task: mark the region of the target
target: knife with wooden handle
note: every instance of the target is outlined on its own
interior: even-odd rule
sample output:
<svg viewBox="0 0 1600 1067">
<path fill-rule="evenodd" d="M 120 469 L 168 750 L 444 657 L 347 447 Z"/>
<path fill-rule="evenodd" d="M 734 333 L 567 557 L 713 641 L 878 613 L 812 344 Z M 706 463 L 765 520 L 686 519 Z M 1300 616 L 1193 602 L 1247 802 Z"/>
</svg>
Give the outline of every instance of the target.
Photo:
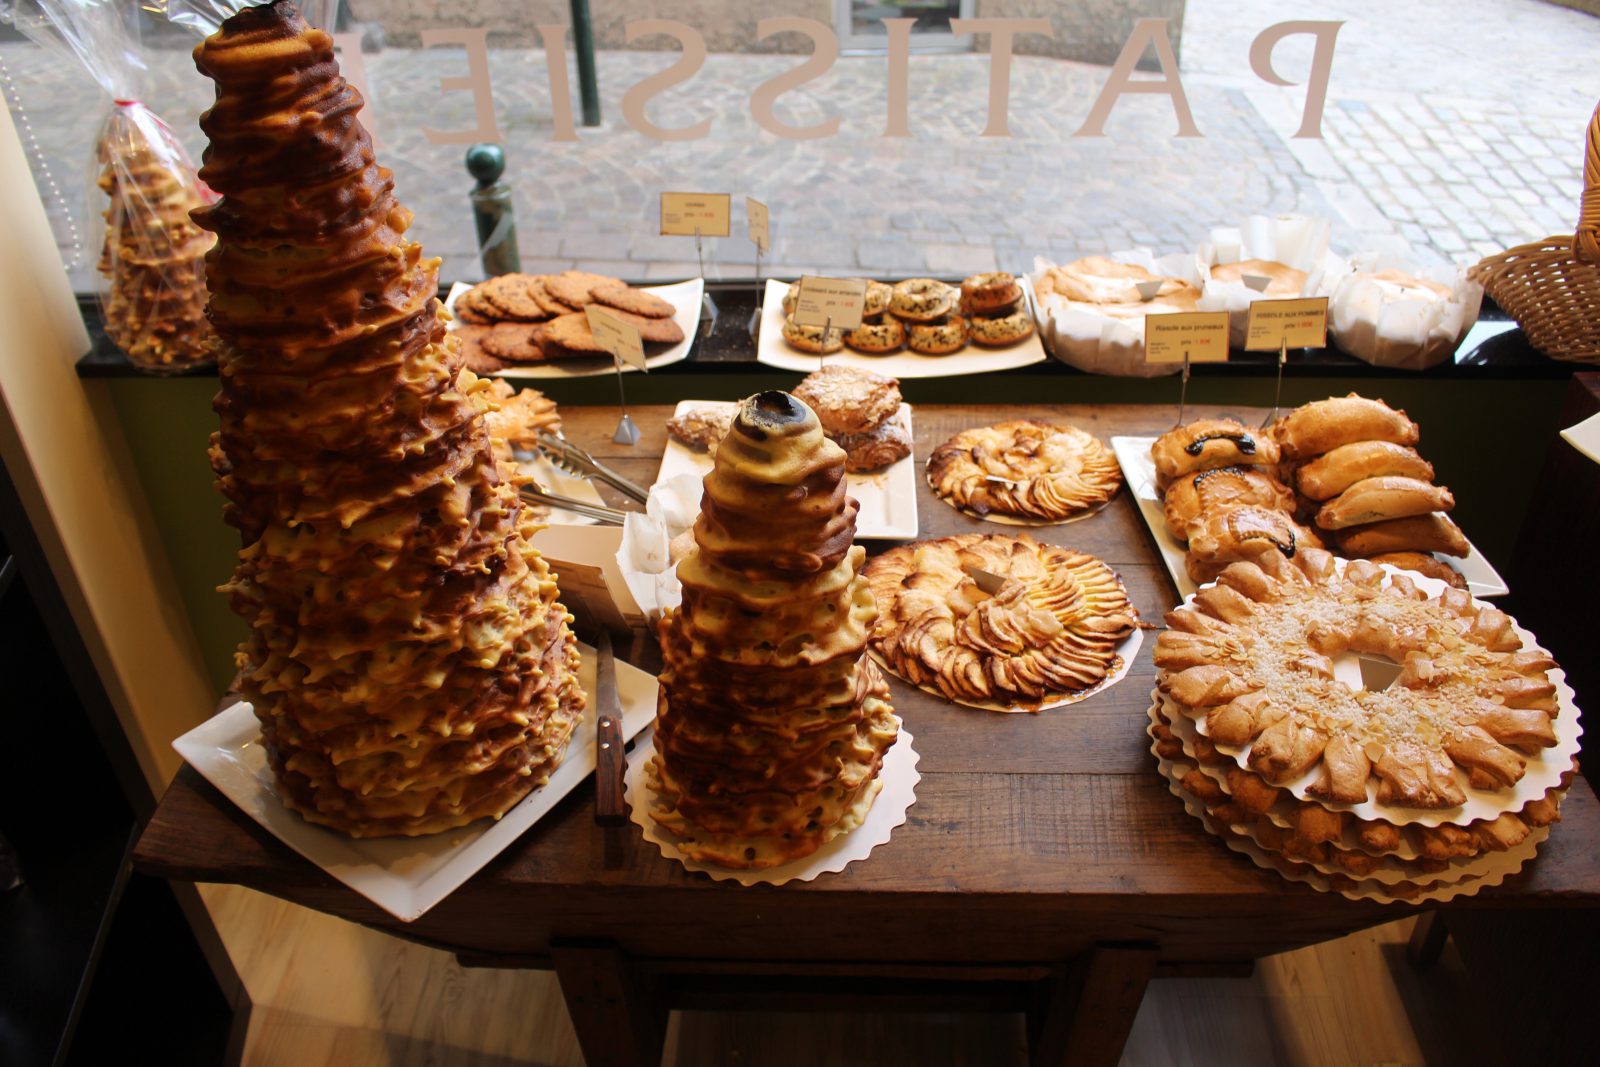
<svg viewBox="0 0 1600 1067">
<path fill-rule="evenodd" d="M 603 826 L 618 826 L 627 822 L 624 794 L 624 772 L 626 756 L 622 726 L 622 715 L 616 682 L 615 666 L 609 632 L 602 628 L 596 642 L 596 691 L 594 695 L 597 718 L 596 761 L 596 824 Z"/>
</svg>

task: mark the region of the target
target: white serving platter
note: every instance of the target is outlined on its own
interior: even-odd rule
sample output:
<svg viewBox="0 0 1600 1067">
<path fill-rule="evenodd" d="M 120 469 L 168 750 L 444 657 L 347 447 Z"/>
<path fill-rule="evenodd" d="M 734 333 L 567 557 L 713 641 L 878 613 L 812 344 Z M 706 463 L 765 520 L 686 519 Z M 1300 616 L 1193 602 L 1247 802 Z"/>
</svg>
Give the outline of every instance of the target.
<svg viewBox="0 0 1600 1067">
<path fill-rule="evenodd" d="M 666 300 L 674 306 L 673 319 L 683 332 L 684 340 L 670 346 L 646 345 L 646 367 L 651 370 L 677 363 L 687 358 L 698 332 L 705 281 L 699 277 L 679 283 L 637 288 Z M 521 380 L 554 379 L 597 376 L 614 372 L 614 360 L 607 355 L 590 359 L 577 359 L 509 366 L 491 376 Z M 452 287 L 445 306 L 453 311 L 455 300 L 474 286 L 457 281 Z M 624 364 L 623 371 L 634 372 L 637 368 Z"/>
<path fill-rule="evenodd" d="M 931 356 L 905 350 L 885 356 L 866 355 L 847 348 L 824 356 L 802 352 L 790 346 L 782 337 L 784 318 L 782 302 L 791 284 L 769 278 L 766 283 L 758 340 L 758 361 L 769 366 L 808 374 L 825 364 L 844 365 L 904 379 L 963 376 L 1018 368 L 1042 362 L 1047 358 L 1037 330 L 1024 340 L 1008 347 L 990 348 L 969 344 L 958 352 L 943 356 Z M 1024 296 L 1032 317 L 1032 297 L 1024 284 Z"/>
<path fill-rule="evenodd" d="M 259 724 L 249 703 L 237 702 L 173 742 L 173 747 L 214 786 L 282 842 L 401 921 L 411 922 L 427 912 L 516 840 L 595 769 L 594 649 L 581 644 L 580 680 L 591 700 L 575 730 L 564 760 L 546 784 L 531 793 L 498 821 L 480 820 L 455 830 L 414 838 L 352 838 L 305 821 L 280 802 L 262 745 Z M 654 720 L 657 686 L 655 677 L 618 660 L 616 674 L 625 738 L 631 739 Z"/>
<path fill-rule="evenodd" d="M 1151 436 L 1116 436 L 1111 438 L 1111 445 L 1124 474 L 1128 489 L 1132 493 L 1181 597 L 1186 598 L 1198 589 L 1187 573 L 1184 547 L 1172 538 L 1166 527 L 1160 495 L 1155 485 L 1155 468 L 1150 449 L 1157 438 Z M 1461 572 L 1468 584 L 1469 591 L 1476 597 L 1491 597 L 1505 595 L 1509 589 L 1488 559 L 1473 545 L 1465 559 L 1450 558 L 1447 562 Z"/>
<path fill-rule="evenodd" d="M 856 537 L 862 539 L 910 540 L 918 536 L 917 484 L 918 476 L 917 458 L 914 453 L 879 471 L 847 474 L 848 493 L 861 504 L 857 519 Z M 682 473 L 702 477 L 712 469 L 713 461 L 709 453 L 697 451 L 669 436 L 657 477 L 657 484 Z M 691 410 L 737 407 L 735 402 L 685 400 L 678 403 L 674 415 L 680 416 Z M 893 418 L 903 419 L 908 436 L 912 431 L 912 408 L 903 402 Z"/>
</svg>

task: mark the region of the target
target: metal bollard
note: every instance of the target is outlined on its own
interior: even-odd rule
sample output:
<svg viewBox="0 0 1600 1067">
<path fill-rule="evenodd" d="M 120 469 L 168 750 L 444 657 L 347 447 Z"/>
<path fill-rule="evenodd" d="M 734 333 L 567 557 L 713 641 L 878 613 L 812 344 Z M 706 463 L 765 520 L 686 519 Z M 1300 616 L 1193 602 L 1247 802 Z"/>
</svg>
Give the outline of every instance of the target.
<svg viewBox="0 0 1600 1067">
<path fill-rule="evenodd" d="M 470 194 L 479 245 L 479 254 L 486 276 L 491 277 L 520 271 L 520 258 L 517 245 L 511 187 L 499 180 L 505 168 L 505 156 L 501 147 L 493 142 L 471 145 L 465 156 L 465 166 L 478 183 Z"/>
</svg>

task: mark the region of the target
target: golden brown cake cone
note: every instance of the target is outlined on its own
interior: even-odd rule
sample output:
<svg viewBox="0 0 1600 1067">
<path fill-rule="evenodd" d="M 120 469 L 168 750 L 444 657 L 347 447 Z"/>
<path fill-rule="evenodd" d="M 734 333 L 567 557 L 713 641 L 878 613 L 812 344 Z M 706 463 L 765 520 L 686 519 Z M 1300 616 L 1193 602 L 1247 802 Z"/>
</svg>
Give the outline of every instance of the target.
<svg viewBox="0 0 1600 1067">
<path fill-rule="evenodd" d="M 656 752 L 647 771 L 654 820 L 677 836 L 680 850 L 690 858 L 736 868 L 771 866 L 806 855 L 860 823 L 876 796 L 882 759 L 899 732 L 885 681 L 864 652 L 877 612 L 868 582 L 859 574 L 865 551 L 852 545 L 858 504 L 845 495 L 845 453 L 823 435 L 815 413 L 787 393 L 771 391 L 746 400 L 716 453 L 695 531 L 696 547 L 678 564 L 683 603 L 659 624 L 664 663 L 655 732 Z"/>
<path fill-rule="evenodd" d="M 307 26 L 291 4 L 283 0 L 232 17 L 196 51 L 197 66 L 217 84 L 217 102 L 200 120 L 210 139 L 201 175 L 223 198 L 194 217 L 219 238 L 206 263 L 222 385 L 211 457 L 230 520 L 244 537 L 238 568 L 223 591 L 252 629 L 238 656 L 242 691 L 253 702 L 283 799 L 306 818 L 358 836 L 430 833 L 503 813 L 553 772 L 583 710 L 576 649 L 552 574 L 528 540 L 537 527 L 518 499 L 510 469 L 498 462 L 485 415 L 496 403 L 491 384 L 463 370 L 458 343 L 446 334 L 437 295 L 437 264 L 404 236 L 411 216 L 394 198 L 390 172 L 374 163 L 369 137 L 356 120 L 361 98 L 339 75 L 329 36 Z"/>
</svg>

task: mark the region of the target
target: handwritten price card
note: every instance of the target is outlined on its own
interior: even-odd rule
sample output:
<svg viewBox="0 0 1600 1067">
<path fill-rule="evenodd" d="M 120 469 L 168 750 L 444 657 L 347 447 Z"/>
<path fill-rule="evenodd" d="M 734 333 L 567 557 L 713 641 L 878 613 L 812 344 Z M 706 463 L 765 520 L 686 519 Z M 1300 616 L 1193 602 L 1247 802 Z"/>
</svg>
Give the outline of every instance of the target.
<svg viewBox="0 0 1600 1067">
<path fill-rule="evenodd" d="M 661 235 L 684 236 L 728 237 L 731 229 L 731 194 L 663 192 L 660 199 Z"/>
<path fill-rule="evenodd" d="M 1245 349 L 1252 351 L 1275 351 L 1281 348 L 1326 348 L 1326 326 L 1328 311 L 1328 298 L 1258 300 L 1249 305 Z"/>
<path fill-rule="evenodd" d="M 1192 362 L 1223 362 L 1229 358 L 1229 314 L 1225 312 L 1152 313 L 1145 318 L 1146 360 L 1152 363 L 1180 363 L 1187 357 Z"/>
<path fill-rule="evenodd" d="M 591 331 L 597 342 L 623 364 L 631 365 L 641 370 L 647 370 L 644 347 L 637 327 L 614 316 L 597 304 L 588 304 L 585 309 Z"/>
<path fill-rule="evenodd" d="M 793 318 L 796 325 L 822 327 L 830 325 L 834 328 L 849 330 L 861 326 L 867 283 L 865 279 L 844 279 L 815 276 L 801 278 Z"/>
<path fill-rule="evenodd" d="M 770 251 L 770 237 L 768 208 L 765 204 L 752 198 L 747 197 L 745 202 L 749 237 L 763 255 Z"/>
</svg>

